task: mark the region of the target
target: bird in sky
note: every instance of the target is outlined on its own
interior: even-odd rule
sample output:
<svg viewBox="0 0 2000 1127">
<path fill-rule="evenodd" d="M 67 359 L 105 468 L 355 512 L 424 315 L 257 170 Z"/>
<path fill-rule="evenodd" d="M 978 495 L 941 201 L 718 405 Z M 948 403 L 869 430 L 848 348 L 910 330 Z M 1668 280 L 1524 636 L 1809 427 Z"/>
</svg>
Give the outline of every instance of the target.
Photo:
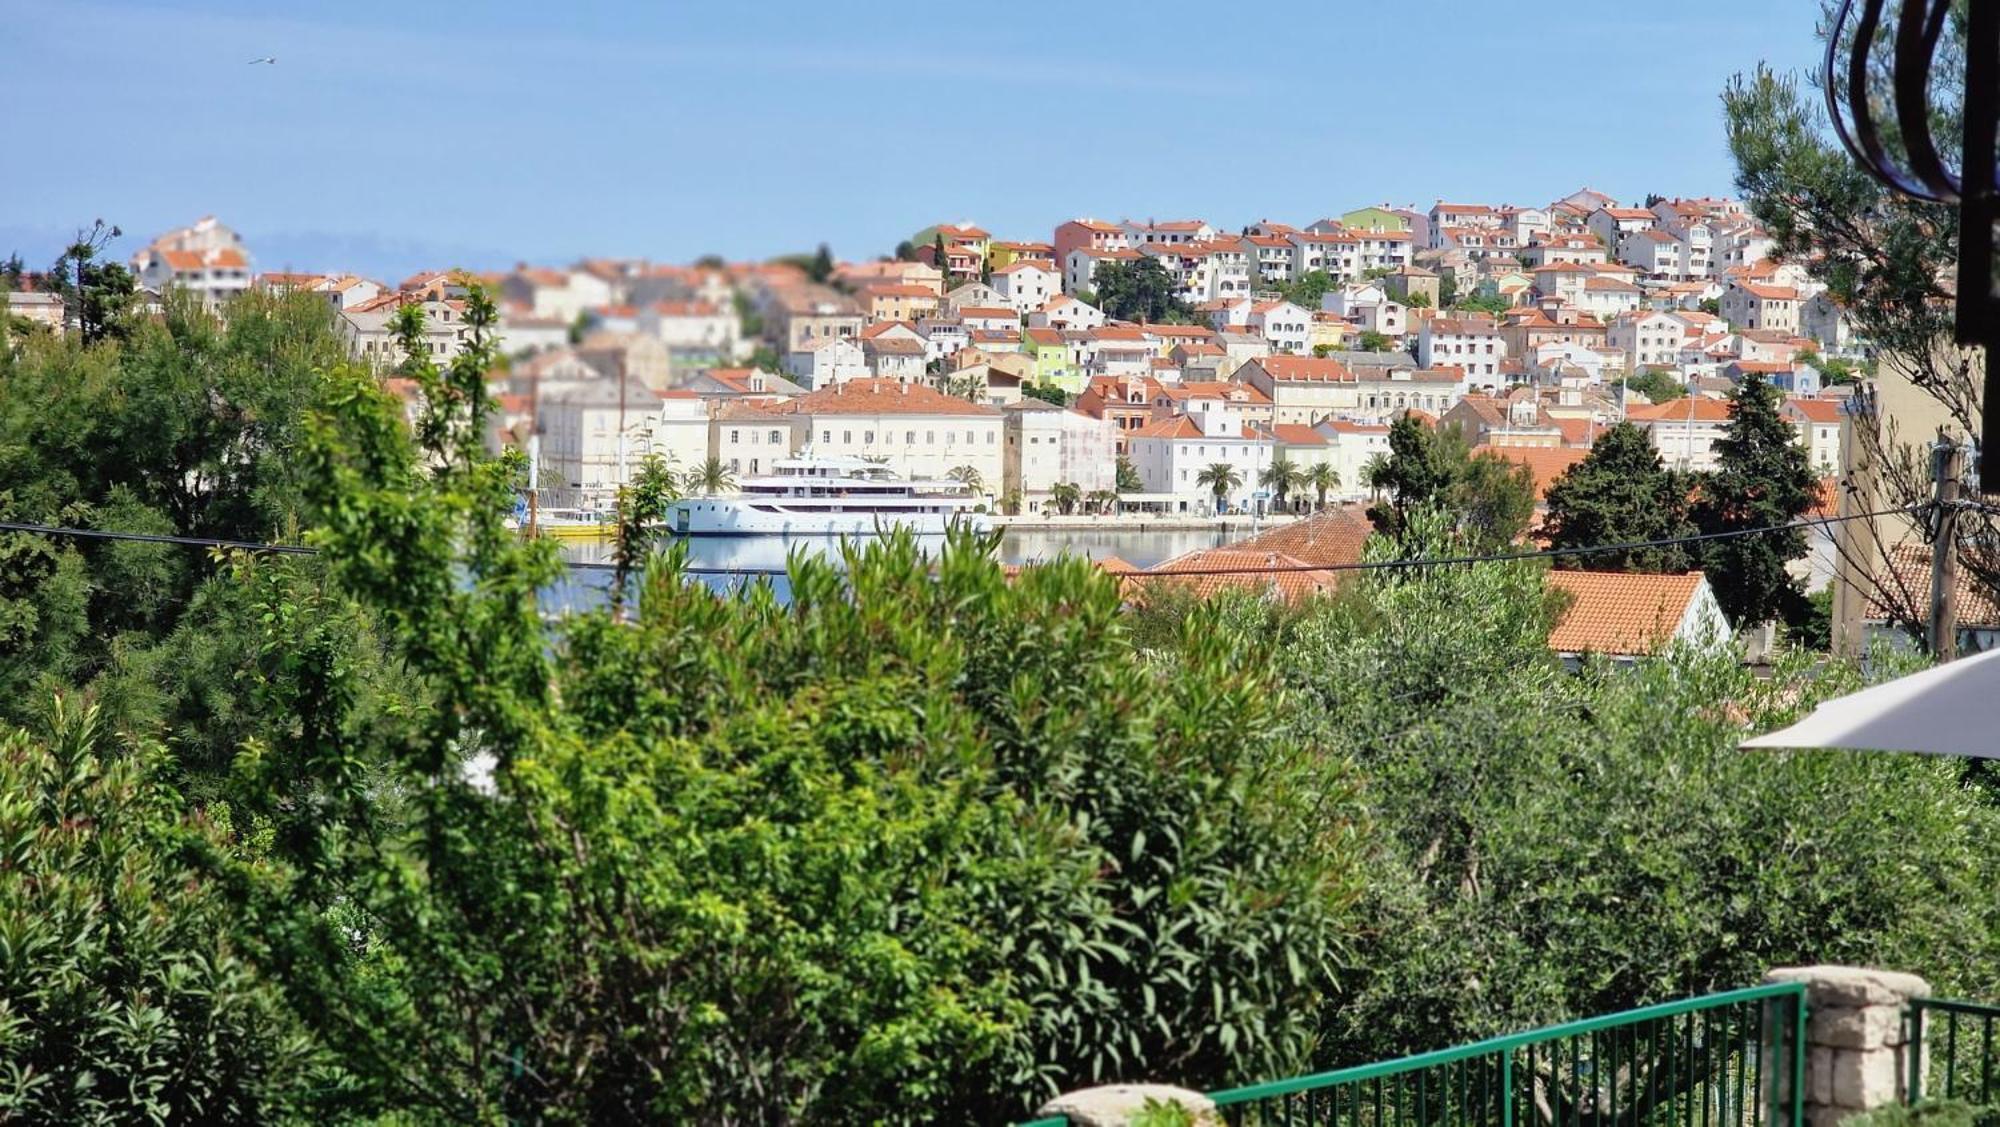
<svg viewBox="0 0 2000 1127">
<path fill-rule="evenodd" d="M 268 56 L 247 61 L 248 65 L 267 64 L 275 64 L 277 60 L 275 56 Z"/>
</svg>

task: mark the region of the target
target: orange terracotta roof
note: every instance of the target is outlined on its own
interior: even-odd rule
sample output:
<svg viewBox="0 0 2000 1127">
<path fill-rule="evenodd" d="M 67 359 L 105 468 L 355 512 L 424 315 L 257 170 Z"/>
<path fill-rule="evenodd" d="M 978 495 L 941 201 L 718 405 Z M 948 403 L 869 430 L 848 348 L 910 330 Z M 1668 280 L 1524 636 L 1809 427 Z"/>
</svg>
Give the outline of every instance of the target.
<svg viewBox="0 0 2000 1127">
<path fill-rule="evenodd" d="M 1547 586 L 1571 597 L 1550 633 L 1549 646 L 1560 653 L 1592 653 L 1619 656 L 1646 656 L 1660 653 L 1674 636 L 1704 579 L 1700 572 L 1671 575 L 1555 570 L 1546 573 Z"/>
<path fill-rule="evenodd" d="M 1195 439 L 1205 437 L 1202 431 L 1191 419 L 1184 415 L 1177 415 L 1148 424 L 1129 433 L 1129 438 Z"/>
<path fill-rule="evenodd" d="M 1291 602 L 1335 589 L 1340 574 L 1320 569 L 1302 570 L 1308 563 L 1276 552 L 1235 548 L 1219 548 L 1192 552 L 1161 564 L 1145 573 L 1145 578 L 1133 577 L 1125 579 L 1127 598 L 1140 603 L 1151 592 L 1166 588 L 1188 592 L 1198 598 L 1206 598 L 1228 589 L 1248 590 Z M 1265 568 L 1282 569 L 1262 572 L 1250 570 L 1226 574 L 1192 575 L 1173 579 L 1178 573 L 1210 568 L 1243 569 Z"/>
<path fill-rule="evenodd" d="M 1627 416 L 1636 423 L 1650 422 L 1683 423 L 1691 418 L 1697 422 L 1725 422 L 1730 418 L 1728 401 L 1704 396 L 1689 396 L 1662 404 L 1636 405 L 1628 408 Z"/>
<path fill-rule="evenodd" d="M 1357 377 L 1347 365 L 1336 359 L 1306 356 L 1278 355 L 1262 357 L 1254 362 L 1274 380 L 1281 381 L 1336 383 L 1355 382 Z"/>
<path fill-rule="evenodd" d="M 1309 426 L 1298 424 L 1274 424 L 1270 429 L 1273 436 L 1279 441 L 1289 445 L 1322 446 L 1326 444 L 1326 438 Z"/>
<path fill-rule="evenodd" d="M 788 404 L 787 408 L 795 414 L 885 414 L 975 416 L 1000 416 L 997 409 L 943 394 L 927 384 L 910 384 L 892 379 L 860 378 L 815 391 Z"/>
<path fill-rule="evenodd" d="M 1493 455 L 1510 462 L 1527 466 L 1533 475 L 1537 499 L 1545 499 L 1548 489 L 1559 476 L 1589 455 L 1589 450 L 1570 446 L 1556 447 L 1530 447 L 1494 446 L 1482 444 L 1472 450 L 1475 455 Z"/>
<path fill-rule="evenodd" d="M 1369 523 L 1350 509 L 1337 507 L 1326 509 L 1298 521 L 1280 526 L 1229 546 L 1238 550 L 1276 552 L 1308 564 L 1329 567 L 1345 566 L 1360 562 L 1364 544 L 1373 531 Z"/>
<path fill-rule="evenodd" d="M 1565 445 L 1575 447 L 1588 448 L 1594 441 L 1595 437 L 1600 431 L 1591 418 L 1561 418 L 1552 418 L 1553 423 L 1562 433 Z"/>
<path fill-rule="evenodd" d="M 1793 287 L 1769 285 L 1739 280 L 1734 285 L 1752 296 L 1762 300 L 1797 301 L 1799 295 Z"/>
<path fill-rule="evenodd" d="M 1831 424 L 1841 421 L 1843 404 L 1838 400 L 1796 397 L 1786 399 L 1786 406 L 1792 408 L 1812 422 Z"/>
</svg>

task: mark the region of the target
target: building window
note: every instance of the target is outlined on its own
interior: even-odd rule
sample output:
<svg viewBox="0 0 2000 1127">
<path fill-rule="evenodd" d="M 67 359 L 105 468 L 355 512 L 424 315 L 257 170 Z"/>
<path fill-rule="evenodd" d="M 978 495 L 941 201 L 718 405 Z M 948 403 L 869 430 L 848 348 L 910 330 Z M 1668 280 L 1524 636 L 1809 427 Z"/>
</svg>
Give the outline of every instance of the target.
<svg viewBox="0 0 2000 1127">
<path fill-rule="evenodd" d="M 768 441 L 772 444 L 778 444 L 782 441 L 780 431 L 776 430 L 769 431 Z"/>
<path fill-rule="evenodd" d="M 730 433 L 730 441 L 733 445 L 740 441 L 740 431 L 732 429 Z"/>
</svg>

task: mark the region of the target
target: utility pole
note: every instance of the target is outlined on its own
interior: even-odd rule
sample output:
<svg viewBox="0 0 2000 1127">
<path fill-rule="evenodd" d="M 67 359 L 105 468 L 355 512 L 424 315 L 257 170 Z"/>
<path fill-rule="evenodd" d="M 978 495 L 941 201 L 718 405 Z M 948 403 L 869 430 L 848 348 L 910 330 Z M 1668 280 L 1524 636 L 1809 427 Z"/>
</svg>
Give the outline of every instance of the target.
<svg viewBox="0 0 2000 1127">
<path fill-rule="evenodd" d="M 1929 616 L 1929 639 L 1932 656 L 1939 662 L 1951 661 L 1956 655 L 1957 609 L 1955 603 L 1956 567 L 1956 528 L 1960 485 L 1963 472 L 1963 449 L 1940 433 L 1932 449 L 1932 468 L 1934 480 L 1934 509 Z"/>
</svg>

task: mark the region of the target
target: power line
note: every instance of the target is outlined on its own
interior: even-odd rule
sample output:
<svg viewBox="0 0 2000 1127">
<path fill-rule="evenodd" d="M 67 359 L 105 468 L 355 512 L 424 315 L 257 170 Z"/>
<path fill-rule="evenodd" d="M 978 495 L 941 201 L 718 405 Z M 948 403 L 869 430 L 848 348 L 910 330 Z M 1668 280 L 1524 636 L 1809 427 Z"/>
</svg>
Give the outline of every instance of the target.
<svg viewBox="0 0 2000 1127">
<path fill-rule="evenodd" d="M 1127 573 L 1121 578 L 1140 578 L 1242 574 L 1389 570 L 1416 567 L 1468 565 L 1614 553 L 1666 547 L 1828 526 L 1839 523 L 1910 513 L 1928 508 L 1930 503 L 1919 503 L 1897 508 L 1742 529 L 1630 542 L 1453 557 L 1429 557 L 1333 564 L 1253 565 L 1224 566 Z M 1258 549 L 1240 547 L 1233 550 L 1254 551 Z"/>
<path fill-rule="evenodd" d="M 1121 574 L 1121 578 L 1165 578 L 1321 572 L 1346 572 L 1497 563 L 1627 552 L 1822 527 L 1853 521 L 1914 513 L 1931 507 L 1927 502 L 1900 507 L 1735 530 L 1620 543 L 1448 557 L 1429 557 L 1328 564 L 1268 564 L 1180 568 L 1168 571 L 1139 571 Z M 156 543 L 296 555 L 315 555 L 318 549 L 302 545 L 287 545 L 213 538 L 136 533 L 0 521 L 0 532 L 16 532 L 73 538 Z M 774 576 L 788 574 L 786 568 L 735 568 L 683 567 L 683 574 L 730 576 Z M 584 561 L 564 561 L 567 568 L 580 571 L 612 571 L 616 564 Z"/>
<path fill-rule="evenodd" d="M 305 545 L 290 545 L 188 536 L 127 532 L 12 522 L 0 522 L 0 532 L 16 532 L 82 539 L 173 544 L 188 546 L 229 549 L 278 554 L 305 555 L 315 554 L 317 550 Z"/>
</svg>

